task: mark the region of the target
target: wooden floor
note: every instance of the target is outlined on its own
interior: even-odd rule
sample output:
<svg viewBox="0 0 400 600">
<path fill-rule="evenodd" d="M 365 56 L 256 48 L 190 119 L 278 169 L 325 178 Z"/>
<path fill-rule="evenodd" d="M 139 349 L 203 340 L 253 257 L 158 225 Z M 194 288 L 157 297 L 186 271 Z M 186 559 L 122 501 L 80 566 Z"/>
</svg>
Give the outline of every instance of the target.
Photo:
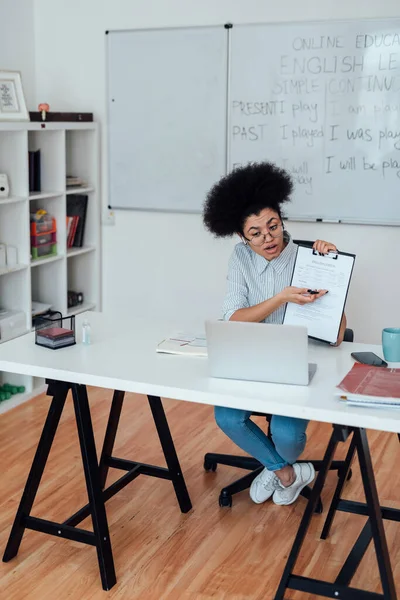
<svg viewBox="0 0 400 600">
<path fill-rule="evenodd" d="M 31 531 L 26 532 L 18 556 L 8 564 L 0 563 L 0 597 L 9 600 L 87 600 L 108 599 L 141 600 L 272 599 L 305 504 L 302 498 L 293 507 L 277 507 L 271 501 L 258 506 L 251 502 L 246 491 L 235 497 L 232 509 L 218 507 L 219 489 L 234 479 L 238 472 L 228 467 L 219 467 L 216 473 L 204 473 L 203 456 L 206 451 L 235 452 L 235 447 L 215 426 L 211 407 L 181 402 L 163 401 L 194 508 L 187 516 L 180 513 L 170 482 L 141 476 L 106 504 L 117 575 L 117 585 L 108 594 L 101 589 L 95 548 Z M 0 417 L 0 451 L 2 470 L 0 481 L 0 548 L 2 554 L 49 404 L 49 398 L 42 396 L 5 414 Z M 68 400 L 34 507 L 34 515 L 62 521 L 87 501 L 71 400 Z M 321 541 L 319 537 L 326 511 L 323 516 L 315 516 L 297 567 L 299 573 L 332 580 L 365 521 L 364 517 L 338 513 L 329 541 Z M 149 463 L 165 465 L 146 398 L 127 394 L 122 414 L 115 455 Z M 381 503 L 391 506 L 399 505 L 400 451 L 397 435 L 369 432 L 369 439 L 377 473 Z M 90 395 L 97 447 L 101 447 L 112 393 L 92 388 Z M 380 591 L 374 554 L 370 548 L 352 584 L 374 591 Z M 309 426 L 309 441 L 305 455 L 315 458 L 322 457 L 331 429 L 329 425 L 314 423 Z M 396 582 L 400 587 L 400 525 L 391 522 L 386 527 Z M 359 471 L 356 464 L 353 478 L 346 487 L 347 498 L 363 500 Z M 337 476 L 331 472 L 324 493 L 326 510 Z M 288 592 L 286 598 L 310 598 L 304 594 Z M 92 528 L 88 519 L 81 527 Z M 344 456 L 346 446 L 341 446 L 340 455 Z"/>
</svg>

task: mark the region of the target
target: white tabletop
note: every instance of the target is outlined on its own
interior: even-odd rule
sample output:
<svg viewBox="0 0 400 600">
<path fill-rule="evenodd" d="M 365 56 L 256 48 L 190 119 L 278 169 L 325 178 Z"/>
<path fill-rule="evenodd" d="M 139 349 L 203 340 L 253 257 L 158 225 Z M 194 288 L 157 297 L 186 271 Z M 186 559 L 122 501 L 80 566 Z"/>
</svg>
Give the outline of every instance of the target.
<svg viewBox="0 0 400 600">
<path fill-rule="evenodd" d="M 78 345 L 58 350 L 52 350 L 35 345 L 33 333 L 5 343 L 0 346 L 0 370 L 4 371 L 69 382 L 181 400 L 303 418 L 318 421 L 396 432 L 400 432 L 400 409 L 364 408 L 349 406 L 334 396 L 336 386 L 352 366 L 351 352 L 371 350 L 382 357 L 381 347 L 372 345 L 344 343 L 338 348 L 315 342 L 309 342 L 309 361 L 317 363 L 317 372 L 309 386 L 282 385 L 217 379 L 209 377 L 207 359 L 203 357 L 175 356 L 156 353 L 156 346 L 163 339 L 174 333 L 170 324 L 143 320 L 132 321 L 120 320 L 113 315 L 90 312 L 88 316 L 92 331 L 92 344 L 87 346 L 80 343 L 80 324 L 86 315 L 81 315 L 76 319 Z"/>
</svg>

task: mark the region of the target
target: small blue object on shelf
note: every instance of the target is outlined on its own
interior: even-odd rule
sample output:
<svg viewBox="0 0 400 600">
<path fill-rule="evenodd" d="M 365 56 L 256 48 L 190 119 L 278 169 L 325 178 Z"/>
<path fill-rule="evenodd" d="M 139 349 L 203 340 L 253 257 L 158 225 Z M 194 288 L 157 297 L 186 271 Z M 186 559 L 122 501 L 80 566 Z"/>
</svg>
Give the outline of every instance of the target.
<svg viewBox="0 0 400 600">
<path fill-rule="evenodd" d="M 42 318 L 35 327 L 35 344 L 52 349 L 59 349 L 74 345 L 76 343 L 75 326 L 75 316 L 62 317 L 61 313 L 58 312 L 48 318 Z"/>
</svg>

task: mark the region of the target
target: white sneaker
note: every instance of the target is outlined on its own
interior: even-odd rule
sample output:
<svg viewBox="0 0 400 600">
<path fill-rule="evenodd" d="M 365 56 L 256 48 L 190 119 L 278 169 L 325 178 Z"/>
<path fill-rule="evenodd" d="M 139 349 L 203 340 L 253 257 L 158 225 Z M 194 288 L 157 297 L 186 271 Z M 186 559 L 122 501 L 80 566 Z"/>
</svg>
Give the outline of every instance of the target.
<svg viewBox="0 0 400 600">
<path fill-rule="evenodd" d="M 284 487 L 279 481 L 279 486 L 273 494 L 273 502 L 278 505 L 289 505 L 296 501 L 302 490 L 305 487 L 312 482 L 315 476 L 315 470 L 312 464 L 308 462 L 306 463 L 295 463 L 293 467 L 296 477 L 293 483 L 289 487 Z"/>
<path fill-rule="evenodd" d="M 250 497 L 255 503 L 259 504 L 264 502 L 270 498 L 279 487 L 279 481 L 274 471 L 270 471 L 266 468 L 264 468 L 259 475 L 255 478 L 251 484 L 249 494 L 250 492 Z"/>
</svg>

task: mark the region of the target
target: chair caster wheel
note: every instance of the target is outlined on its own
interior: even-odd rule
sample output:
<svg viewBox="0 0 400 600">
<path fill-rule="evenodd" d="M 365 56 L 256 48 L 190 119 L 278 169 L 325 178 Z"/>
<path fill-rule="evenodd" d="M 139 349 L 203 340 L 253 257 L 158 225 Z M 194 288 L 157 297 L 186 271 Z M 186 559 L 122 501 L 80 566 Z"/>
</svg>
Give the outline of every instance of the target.
<svg viewBox="0 0 400 600">
<path fill-rule="evenodd" d="M 215 462 L 208 461 L 206 458 L 204 461 L 204 470 L 207 472 L 211 472 L 209 471 L 215 472 L 217 468 L 217 463 Z"/>
<path fill-rule="evenodd" d="M 225 496 L 221 494 L 219 497 L 219 506 L 222 507 L 231 507 L 232 505 L 232 497 L 230 496 Z"/>
<path fill-rule="evenodd" d="M 319 499 L 317 504 L 315 508 L 315 514 L 322 514 L 323 512 L 323 505 L 321 499 Z"/>
</svg>

